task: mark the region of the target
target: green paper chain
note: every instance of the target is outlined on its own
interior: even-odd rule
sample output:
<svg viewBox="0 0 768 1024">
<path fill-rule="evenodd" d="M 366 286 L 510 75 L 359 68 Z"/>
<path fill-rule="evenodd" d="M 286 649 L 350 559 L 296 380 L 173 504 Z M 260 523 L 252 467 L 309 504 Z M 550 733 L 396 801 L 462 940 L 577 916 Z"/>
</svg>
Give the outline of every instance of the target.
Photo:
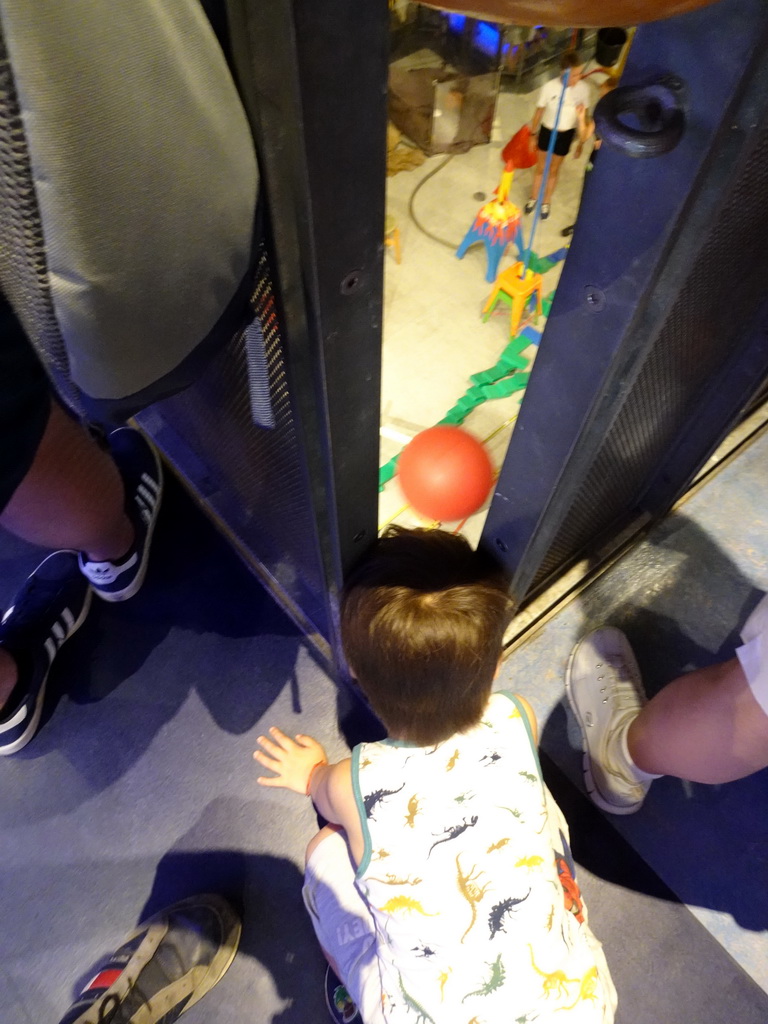
<svg viewBox="0 0 768 1024">
<path fill-rule="evenodd" d="M 488 400 L 508 397 L 527 386 L 530 373 L 517 372 L 529 365 L 529 360 L 519 353 L 531 343 L 530 339 L 519 335 L 506 346 L 496 364 L 491 368 L 472 375 L 469 379 L 474 383 L 437 424 L 460 425 L 471 411 Z M 379 478 L 379 491 L 383 490 L 384 486 L 393 478 L 401 452 L 380 467 Z"/>
</svg>

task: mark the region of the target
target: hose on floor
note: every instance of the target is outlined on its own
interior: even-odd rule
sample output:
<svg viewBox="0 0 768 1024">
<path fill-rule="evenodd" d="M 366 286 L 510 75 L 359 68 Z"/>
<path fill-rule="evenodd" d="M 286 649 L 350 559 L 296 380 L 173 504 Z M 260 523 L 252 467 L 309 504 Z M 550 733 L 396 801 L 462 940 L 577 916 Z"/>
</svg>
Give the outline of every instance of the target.
<svg viewBox="0 0 768 1024">
<path fill-rule="evenodd" d="M 453 158 L 454 154 L 449 154 L 445 159 L 428 173 L 415 187 L 410 197 L 408 205 L 408 213 L 411 220 L 419 231 L 432 240 L 454 251 L 457 249 L 460 243 L 448 241 L 436 235 L 423 226 L 416 215 L 414 208 L 414 203 L 417 195 L 423 186 L 449 163 Z"/>
</svg>

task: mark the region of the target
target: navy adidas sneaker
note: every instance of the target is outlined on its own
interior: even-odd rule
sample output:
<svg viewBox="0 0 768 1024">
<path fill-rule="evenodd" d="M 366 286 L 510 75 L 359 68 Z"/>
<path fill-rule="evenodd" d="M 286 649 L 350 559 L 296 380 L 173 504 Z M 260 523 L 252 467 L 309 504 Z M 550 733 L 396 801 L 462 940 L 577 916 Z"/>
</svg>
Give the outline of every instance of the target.
<svg viewBox="0 0 768 1024">
<path fill-rule="evenodd" d="M 337 1024 L 351 1024 L 362 1020 L 357 1006 L 353 1001 L 344 985 L 330 966 L 326 968 L 325 983 L 325 995 L 326 1005 L 332 1020 Z"/>
<path fill-rule="evenodd" d="M 64 1016 L 59 1024 L 171 1024 L 206 994 L 221 978 L 234 960 L 241 932 L 241 922 L 229 904 L 218 895 L 199 895 L 176 903 L 141 923 L 109 958 Z"/>
<path fill-rule="evenodd" d="M 152 538 L 163 492 L 163 475 L 160 460 L 152 444 L 136 429 L 125 427 L 112 432 L 108 439 L 111 452 L 124 483 L 126 512 L 135 529 L 135 539 L 129 551 L 118 561 L 90 561 L 82 551 L 79 557 L 80 569 L 99 597 L 110 602 L 126 601 L 137 593 L 144 581 Z"/>
<path fill-rule="evenodd" d="M 84 622 L 90 606 L 91 590 L 79 571 L 77 553 L 70 551 L 57 551 L 48 556 L 29 576 L 0 621 L 0 646 L 13 656 L 18 669 L 18 681 L 0 711 L 0 755 L 11 755 L 22 749 L 33 737 L 38 727 L 44 703 L 47 682 L 51 666 L 60 648 Z"/>
</svg>

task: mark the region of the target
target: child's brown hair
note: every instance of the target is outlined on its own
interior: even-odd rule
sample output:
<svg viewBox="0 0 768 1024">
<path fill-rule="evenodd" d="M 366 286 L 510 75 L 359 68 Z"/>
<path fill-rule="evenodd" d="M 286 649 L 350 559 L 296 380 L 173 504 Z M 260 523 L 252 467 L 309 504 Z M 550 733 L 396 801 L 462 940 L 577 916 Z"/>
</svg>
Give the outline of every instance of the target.
<svg viewBox="0 0 768 1024">
<path fill-rule="evenodd" d="M 346 583 L 341 608 L 342 641 L 347 659 L 369 701 L 391 734 L 422 746 L 435 744 L 478 723 L 490 694 L 502 646 L 503 635 L 512 610 L 505 579 L 497 564 L 482 552 L 473 550 L 465 538 L 439 530 L 389 528 Z"/>
<path fill-rule="evenodd" d="M 563 71 L 582 66 L 583 62 L 574 50 L 569 50 L 562 53 L 559 58 L 559 66 Z"/>
</svg>

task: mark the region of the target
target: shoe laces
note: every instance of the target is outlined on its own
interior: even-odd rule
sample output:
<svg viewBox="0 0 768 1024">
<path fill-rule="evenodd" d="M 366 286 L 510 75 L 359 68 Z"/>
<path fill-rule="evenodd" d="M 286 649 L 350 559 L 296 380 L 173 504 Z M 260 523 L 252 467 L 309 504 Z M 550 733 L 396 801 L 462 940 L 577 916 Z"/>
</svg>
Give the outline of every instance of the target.
<svg viewBox="0 0 768 1024">
<path fill-rule="evenodd" d="M 116 994 L 112 994 L 99 1001 L 98 1006 L 98 1017 L 93 1019 L 93 1024 L 112 1024 L 115 1018 L 116 1013 L 121 1004 L 121 1000 Z M 92 1024 L 89 1020 L 84 1024 Z"/>
<path fill-rule="evenodd" d="M 603 703 L 612 702 L 613 719 L 611 733 L 614 743 L 618 742 L 617 734 L 638 714 L 638 704 L 642 702 L 632 673 L 621 655 L 617 654 L 610 662 L 598 662 L 595 666 L 598 672 L 597 681 L 603 683 L 599 690 Z M 632 793 L 639 793 L 644 787 L 620 765 L 613 762 L 610 744 L 602 763 L 603 771 L 621 784 Z"/>
<path fill-rule="evenodd" d="M 119 1024 L 124 1019 L 123 1015 L 119 1015 L 118 1012 L 125 1002 L 126 997 L 113 993 L 104 997 L 99 1003 L 98 1017 L 94 1019 L 93 1024 Z M 138 1005 L 149 1007 L 150 1001 L 138 985 L 134 985 L 130 994 L 132 1005 Z M 133 1018 L 134 1008 L 129 1015 Z M 84 1024 L 91 1024 L 90 1019 Z"/>
<path fill-rule="evenodd" d="M 610 662 L 606 661 L 596 663 L 597 679 L 601 684 L 599 691 L 602 696 L 602 703 L 612 702 L 615 713 L 629 712 L 636 713 L 640 697 L 635 680 L 628 666 L 621 655 L 616 655 Z"/>
</svg>

